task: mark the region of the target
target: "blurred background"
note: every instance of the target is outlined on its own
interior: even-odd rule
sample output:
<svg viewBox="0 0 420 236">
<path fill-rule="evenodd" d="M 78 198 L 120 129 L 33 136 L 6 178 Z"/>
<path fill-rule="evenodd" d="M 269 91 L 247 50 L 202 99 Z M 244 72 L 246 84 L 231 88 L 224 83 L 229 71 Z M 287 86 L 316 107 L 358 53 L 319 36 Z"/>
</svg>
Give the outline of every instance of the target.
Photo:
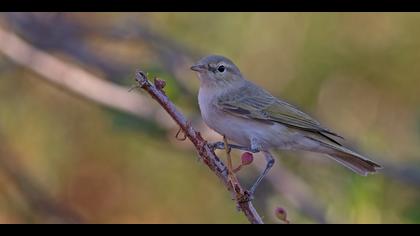
<svg viewBox="0 0 420 236">
<path fill-rule="evenodd" d="M 409 13 L 159 13 L 0 13 L 0 223 L 247 223 L 246 218 L 238 211 L 225 188 L 208 168 L 197 160 L 196 152 L 188 141 L 181 142 L 174 138 L 177 128 L 157 104 L 140 90 L 127 91 L 134 82 L 135 71 L 140 69 L 167 81 L 166 93 L 202 133 L 205 138 L 213 141 L 221 139 L 201 122 L 196 98 L 199 84 L 195 74 L 188 67 L 206 54 L 220 54 L 229 57 L 239 66 L 246 77 L 316 117 L 322 124 L 343 135 L 347 144 L 384 166 L 379 174 L 360 177 L 320 154 L 278 151 L 276 166 L 256 193 L 254 204 L 266 223 L 280 223 L 274 216 L 274 209 L 280 206 L 287 210 L 289 220 L 294 223 L 420 223 L 420 27 L 420 14 Z M 244 186 L 252 184 L 265 161 L 257 155 L 255 162 L 238 174 Z M 237 161 L 241 153 L 235 150 L 233 155 Z M 218 152 L 223 160 L 223 152 Z"/>
</svg>

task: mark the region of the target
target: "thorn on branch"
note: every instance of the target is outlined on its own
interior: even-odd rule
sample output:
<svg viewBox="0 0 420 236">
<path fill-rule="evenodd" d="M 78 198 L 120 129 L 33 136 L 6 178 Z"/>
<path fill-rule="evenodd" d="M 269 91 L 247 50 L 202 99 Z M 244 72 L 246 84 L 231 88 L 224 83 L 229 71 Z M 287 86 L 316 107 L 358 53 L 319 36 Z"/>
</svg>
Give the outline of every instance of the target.
<svg viewBox="0 0 420 236">
<path fill-rule="evenodd" d="M 185 126 L 185 130 L 181 127 L 180 126 L 175 136 L 176 139 L 180 141 L 185 141 L 187 138 L 187 134 L 186 134 L 188 129 L 189 129 L 191 125 L 191 121 L 187 121 L 186 125 Z M 183 137 L 180 137 L 181 132 L 183 135 Z M 156 83 L 156 78 L 155 80 L 155 85 Z M 160 81 L 162 81 L 161 79 Z"/>
<path fill-rule="evenodd" d="M 176 139 L 180 141 L 185 141 L 187 137 L 187 136 L 184 131 L 183 131 L 181 127 L 180 127 L 177 132 L 175 136 Z M 183 133 L 183 137 L 179 137 L 181 133 L 182 135 Z"/>
</svg>

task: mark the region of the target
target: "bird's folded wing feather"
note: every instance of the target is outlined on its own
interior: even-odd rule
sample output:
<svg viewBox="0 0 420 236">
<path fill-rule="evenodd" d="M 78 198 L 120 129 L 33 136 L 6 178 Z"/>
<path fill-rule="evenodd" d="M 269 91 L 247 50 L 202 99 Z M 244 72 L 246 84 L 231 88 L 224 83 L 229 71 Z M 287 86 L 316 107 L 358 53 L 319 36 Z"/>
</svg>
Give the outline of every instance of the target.
<svg viewBox="0 0 420 236">
<path fill-rule="evenodd" d="M 249 82 L 248 84 L 235 92 L 225 94 L 218 99 L 216 106 L 227 113 L 249 119 L 254 119 L 264 121 L 276 122 L 288 126 L 318 133 L 325 137 L 325 133 L 333 136 L 342 137 L 322 127 L 319 122 L 292 105 L 276 98 L 264 90 Z"/>
</svg>

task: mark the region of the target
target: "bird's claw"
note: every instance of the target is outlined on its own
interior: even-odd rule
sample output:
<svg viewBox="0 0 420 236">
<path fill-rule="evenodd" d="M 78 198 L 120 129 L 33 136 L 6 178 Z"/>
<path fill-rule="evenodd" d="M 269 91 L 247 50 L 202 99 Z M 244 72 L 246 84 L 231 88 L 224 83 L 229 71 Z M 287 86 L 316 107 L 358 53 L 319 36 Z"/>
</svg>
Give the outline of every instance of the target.
<svg viewBox="0 0 420 236">
<path fill-rule="evenodd" d="M 224 143 L 219 141 L 220 142 L 208 143 L 208 145 L 212 150 L 219 149 L 224 149 Z"/>
<path fill-rule="evenodd" d="M 257 153 L 260 152 L 260 148 L 252 148 L 249 150 L 253 153 Z"/>
<path fill-rule="evenodd" d="M 238 200 L 238 202 L 243 203 L 249 202 L 253 200 L 254 200 L 254 196 L 253 192 L 251 192 L 247 190 L 244 191 L 244 192 Z"/>
</svg>

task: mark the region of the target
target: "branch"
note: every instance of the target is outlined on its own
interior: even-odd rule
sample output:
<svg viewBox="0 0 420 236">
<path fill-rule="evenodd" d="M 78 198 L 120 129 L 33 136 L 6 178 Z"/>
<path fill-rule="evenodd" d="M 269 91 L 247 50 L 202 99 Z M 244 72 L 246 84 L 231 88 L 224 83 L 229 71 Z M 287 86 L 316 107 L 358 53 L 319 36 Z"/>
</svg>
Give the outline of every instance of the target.
<svg viewBox="0 0 420 236">
<path fill-rule="evenodd" d="M 51 13 L 47 14 L 31 13 L 5 13 L 4 17 L 7 23 L 20 35 L 27 40 L 33 45 L 45 51 L 50 52 L 55 50 L 63 52 L 75 58 L 88 68 L 97 68 L 104 72 L 108 78 L 118 83 L 118 78 L 125 77 L 127 72 L 131 66 L 113 58 L 99 55 L 91 48 L 86 44 L 85 39 L 92 35 L 114 40 L 125 40 L 130 39 L 145 42 L 149 48 L 155 51 L 165 70 L 171 73 L 177 86 L 184 96 L 191 98 L 194 96 L 188 82 L 181 79 L 179 68 L 186 68 L 181 65 L 192 63 L 192 61 L 188 61 L 193 52 L 164 36 L 150 30 L 131 17 L 116 26 L 108 24 L 104 27 L 95 26 L 83 24 L 68 17 L 69 14 L 61 13 Z"/>
<path fill-rule="evenodd" d="M 263 223 L 261 218 L 254 207 L 248 195 L 238 183 L 234 184 L 229 180 L 229 175 L 226 167 L 223 162 L 219 159 L 211 148 L 207 145 L 207 141 L 202 138 L 200 133 L 194 130 L 194 129 L 190 124 L 185 117 L 175 106 L 164 93 L 161 89 L 163 86 L 156 86 L 160 81 L 155 79 L 155 85 L 151 84 L 143 72 L 138 72 L 136 75 L 136 80 L 141 88 L 148 92 L 165 110 L 179 126 L 182 131 L 188 139 L 192 142 L 198 153 L 200 158 L 216 175 L 233 195 L 236 196 L 238 207 L 241 210 L 251 223 L 256 224 L 261 224 Z"/>
<path fill-rule="evenodd" d="M 76 66 L 59 59 L 30 45 L 14 34 L 0 28 L 0 52 L 6 56 L 14 62 L 31 70 L 53 85 L 86 99 L 111 108 L 134 115 L 134 116 L 151 120 L 155 120 L 160 126 L 167 128 L 172 128 L 173 126 L 168 117 L 162 112 L 156 111 L 154 107 L 147 106 L 145 98 L 139 94 L 127 93 L 128 88 L 116 85 L 98 77 Z"/>
<path fill-rule="evenodd" d="M 72 56 L 78 60 L 88 68 L 98 68 L 106 74 L 110 78 L 114 80 L 119 77 L 126 76 L 125 73 L 129 70 L 129 66 L 111 57 L 102 57 L 96 54 L 95 51 L 86 44 L 85 39 L 92 30 L 84 24 L 68 18 L 66 13 L 23 13 L 9 12 L 2 15 L 5 21 L 20 35 L 32 44 L 40 49 L 47 51 L 51 51 L 58 50 Z"/>
</svg>

